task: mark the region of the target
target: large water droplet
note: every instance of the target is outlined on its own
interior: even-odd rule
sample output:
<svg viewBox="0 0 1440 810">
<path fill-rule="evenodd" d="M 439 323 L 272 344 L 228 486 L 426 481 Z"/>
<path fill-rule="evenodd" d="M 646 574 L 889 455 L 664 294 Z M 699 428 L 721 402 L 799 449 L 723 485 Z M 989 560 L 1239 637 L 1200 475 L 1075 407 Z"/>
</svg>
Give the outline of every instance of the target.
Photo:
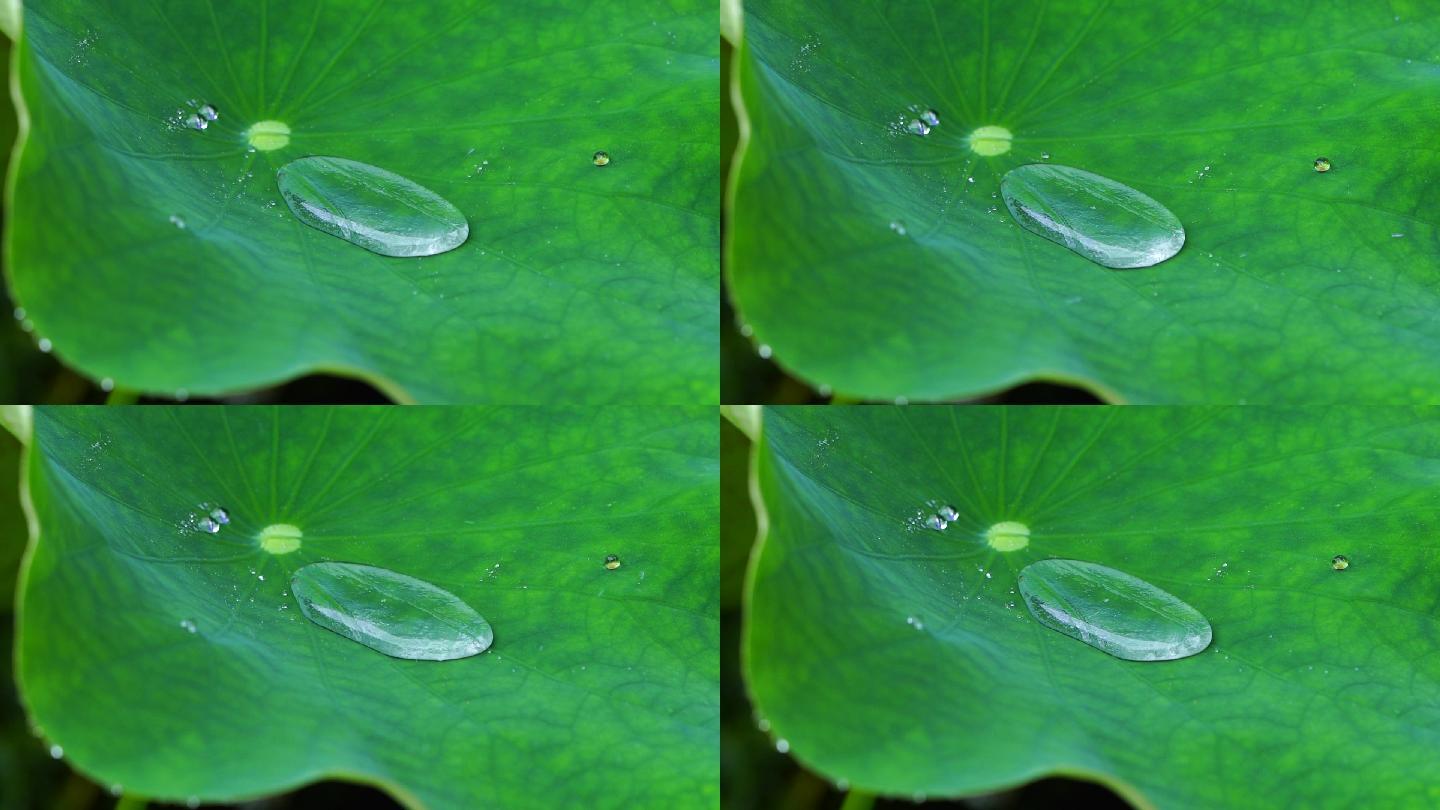
<svg viewBox="0 0 1440 810">
<path fill-rule="evenodd" d="M 456 207 L 437 194 L 397 174 L 367 164 L 336 157 L 306 157 L 288 163 L 277 172 L 277 185 L 291 211 L 305 224 L 379 254 L 397 257 L 429 256 L 452 250 L 469 238 L 468 222 Z"/>
<path fill-rule="evenodd" d="M 264 551 L 277 555 L 287 554 L 295 551 L 300 548 L 303 532 L 299 527 L 289 524 L 273 524 L 263 528 L 258 536 L 259 544 Z"/>
<path fill-rule="evenodd" d="M 300 567 L 291 579 L 291 589 L 305 616 L 315 624 L 394 658 L 444 661 L 474 656 L 489 648 L 494 637 L 490 624 L 457 596 L 427 582 L 383 568 L 350 563 L 322 562 Z"/>
<path fill-rule="evenodd" d="M 991 526 L 986 532 L 986 540 L 988 545 L 998 551 L 1007 552 L 1016 551 L 1027 547 L 1030 539 L 1030 530 L 1025 524 L 1012 521 L 1002 521 Z"/>
<path fill-rule="evenodd" d="M 1090 172 L 1062 165 L 1030 164 L 1011 169 L 1001 181 L 1001 191 L 1008 208 L 1022 227 L 1106 267 L 1119 269 L 1147 267 L 1163 262 L 1178 253 L 1185 241 L 1185 230 L 1175 215 L 1154 199 L 1124 184 Z"/>
<path fill-rule="evenodd" d="M 262 120 L 251 125 L 245 132 L 246 139 L 252 148 L 262 151 L 273 151 L 287 146 L 290 140 L 291 130 L 286 123 L 276 120 Z"/>
<path fill-rule="evenodd" d="M 1076 560 L 1054 559 L 1033 563 L 1020 572 L 1019 588 L 1031 613 L 1041 624 L 1121 659 L 1137 661 L 1173 660 L 1196 654 L 1206 648 L 1212 640 L 1212 627 L 1200 612 L 1173 595 L 1141 579 L 1106 566 Z"/>
</svg>

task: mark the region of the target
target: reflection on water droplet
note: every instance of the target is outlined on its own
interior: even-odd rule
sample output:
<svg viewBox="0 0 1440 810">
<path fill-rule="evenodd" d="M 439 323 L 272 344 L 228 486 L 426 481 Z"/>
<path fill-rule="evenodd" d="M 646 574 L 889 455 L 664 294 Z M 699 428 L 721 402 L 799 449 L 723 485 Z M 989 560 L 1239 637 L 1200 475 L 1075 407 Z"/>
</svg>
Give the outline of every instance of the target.
<svg viewBox="0 0 1440 810">
<path fill-rule="evenodd" d="M 57 760 L 63 758 L 64 753 L 63 748 L 59 745 L 51 745 L 49 749 L 49 753 L 52 758 Z"/>
<path fill-rule="evenodd" d="M 790 746 L 787 740 L 781 738 L 776 740 L 775 746 L 778 753 L 786 754 L 790 750 Z"/>
<path fill-rule="evenodd" d="M 1332 167 L 1331 161 L 1327 158 L 1323 157 L 1317 157 L 1313 163 L 1314 169 L 1316 172 L 1323 173 L 1330 171 Z"/>
<path fill-rule="evenodd" d="M 200 518 L 196 524 L 198 528 L 207 533 L 215 534 L 219 532 L 220 528 L 220 524 L 208 516 Z"/>
<path fill-rule="evenodd" d="M 897 220 L 894 220 L 890 222 L 889 226 L 891 230 L 899 235 L 904 236 L 907 232 L 906 226 L 901 222 Z"/>
<path fill-rule="evenodd" d="M 186 223 L 184 219 L 178 215 L 171 214 L 169 218 L 169 223 L 179 229 L 186 229 Z"/>
<path fill-rule="evenodd" d="M 41 353 L 48 353 L 52 351 L 53 345 L 51 341 L 47 338 L 40 338 L 37 342 L 37 347 Z"/>
<path fill-rule="evenodd" d="M 622 566 L 620 559 L 617 555 L 611 554 L 605 557 L 604 562 L 604 567 L 609 570 L 614 570 Z"/>
<path fill-rule="evenodd" d="M 219 116 L 216 108 L 209 104 L 205 104 L 199 108 L 199 115 L 208 121 L 213 121 L 217 120 Z"/>
<path fill-rule="evenodd" d="M 610 158 L 607 152 L 603 151 L 595 151 L 592 157 L 592 161 L 595 166 L 607 166 L 610 162 Z"/>
<path fill-rule="evenodd" d="M 216 523 L 220 525 L 227 525 L 230 521 L 230 517 L 228 511 L 222 507 L 214 507 L 209 513 L 209 517 Z"/>
<path fill-rule="evenodd" d="M 957 510 L 953 506 L 947 505 L 942 505 L 937 511 L 938 516 L 949 522 L 953 522 L 958 519 L 959 515 Z"/>
<path fill-rule="evenodd" d="M 180 627 L 189 633 L 193 634 L 197 632 L 197 626 L 191 619 L 185 619 L 180 622 Z"/>
<path fill-rule="evenodd" d="M 925 522 L 926 527 L 934 530 L 941 531 L 945 530 L 948 525 L 948 521 L 939 515 L 930 515 Z"/>
<path fill-rule="evenodd" d="M 920 115 L 920 119 L 926 124 L 932 127 L 938 126 L 940 123 L 938 113 L 933 109 L 927 109 Z"/>
<path fill-rule="evenodd" d="M 921 136 L 925 136 L 929 134 L 931 130 L 930 126 L 921 120 L 915 119 L 911 119 L 906 126 L 906 130 L 911 134 Z"/>
<path fill-rule="evenodd" d="M 469 237 L 468 222 L 456 207 L 435 193 L 399 175 L 371 165 L 336 157 L 308 157 L 289 162 L 276 173 L 279 190 L 293 213 L 305 224 L 381 255 L 396 257 L 431 256 L 457 248 Z"/>
<path fill-rule="evenodd" d="M 1053 559 L 1033 563 L 1021 571 L 1018 585 L 1032 615 L 1043 625 L 1121 659 L 1137 661 L 1173 660 L 1193 655 L 1208 647 L 1212 639 L 1212 627 L 1202 614 L 1173 595 L 1141 579 L 1109 567 L 1076 560 Z"/>
<path fill-rule="evenodd" d="M 1348 558 L 1343 555 L 1335 555 L 1332 560 L 1332 568 L 1337 571 L 1346 570 L 1350 564 Z"/>
<path fill-rule="evenodd" d="M 317 625 L 384 654 L 401 659 L 445 661 L 477 655 L 492 646 L 493 632 L 490 624 L 458 596 L 422 580 L 383 568 L 349 563 L 321 562 L 300 567 L 291 581 L 291 589 L 304 615 Z"/>
<path fill-rule="evenodd" d="M 203 130 L 208 129 L 209 121 L 203 117 L 197 114 L 191 114 L 186 120 L 186 126 L 196 130 Z"/>
<path fill-rule="evenodd" d="M 1167 260 L 1179 252 L 1185 241 L 1185 231 L 1175 215 L 1155 200 L 1133 188 L 1094 173 L 1062 165 L 1028 164 L 1009 171 L 1001 181 L 1001 192 L 1008 209 L 1023 228 L 1059 244 L 1103 266 L 1116 269 L 1148 267 Z"/>
</svg>

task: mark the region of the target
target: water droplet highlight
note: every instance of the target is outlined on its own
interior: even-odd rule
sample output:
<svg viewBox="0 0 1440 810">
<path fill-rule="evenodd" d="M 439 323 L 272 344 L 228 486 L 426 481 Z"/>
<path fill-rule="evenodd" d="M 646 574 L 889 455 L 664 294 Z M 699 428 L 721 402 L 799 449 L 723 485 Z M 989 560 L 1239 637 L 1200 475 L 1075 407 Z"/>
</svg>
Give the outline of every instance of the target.
<svg viewBox="0 0 1440 810">
<path fill-rule="evenodd" d="M 304 615 L 317 625 L 391 657 L 415 660 L 447 661 L 477 655 L 492 646 L 493 632 L 490 624 L 458 596 L 422 580 L 382 568 L 351 563 L 321 562 L 300 567 L 291 579 L 291 589 Z"/>
<path fill-rule="evenodd" d="M 193 634 L 197 632 L 197 626 L 191 619 L 185 619 L 180 622 L 180 627 L 187 632 Z"/>
<path fill-rule="evenodd" d="M 610 554 L 605 557 L 604 562 L 604 567 L 608 570 L 617 570 L 622 564 L 618 555 Z"/>
<path fill-rule="evenodd" d="M 219 115 L 215 107 L 209 104 L 204 104 L 199 109 L 198 114 L 207 121 L 214 121 L 218 119 Z"/>
<path fill-rule="evenodd" d="M 942 505 L 937 511 L 937 515 L 948 522 L 953 522 L 958 519 L 959 515 L 958 511 L 953 506 L 947 505 Z"/>
<path fill-rule="evenodd" d="M 1010 151 L 1013 138 L 1012 133 L 1007 128 L 991 125 L 979 127 L 967 136 L 967 142 L 971 150 L 979 155 L 987 157 L 1002 155 Z"/>
<path fill-rule="evenodd" d="M 63 758 L 64 753 L 63 748 L 59 745 L 51 745 L 49 749 L 49 753 L 52 758 L 57 760 Z"/>
<path fill-rule="evenodd" d="M 199 518 L 196 525 L 199 529 L 207 533 L 214 534 L 219 532 L 220 528 L 220 524 L 208 516 Z"/>
<path fill-rule="evenodd" d="M 186 228 L 187 225 L 184 219 L 178 215 L 171 215 L 169 218 L 169 222 L 175 227 L 182 230 Z"/>
<path fill-rule="evenodd" d="M 1350 564 L 1348 558 L 1344 555 L 1335 555 L 1332 560 L 1332 569 L 1338 571 L 1346 570 Z"/>
<path fill-rule="evenodd" d="M 220 525 L 227 525 L 230 521 L 230 517 L 228 511 L 222 507 L 214 507 L 209 513 L 209 517 L 216 523 Z"/>
<path fill-rule="evenodd" d="M 889 226 L 892 231 L 901 236 L 907 235 L 907 229 L 903 222 L 896 220 L 890 222 Z"/>
<path fill-rule="evenodd" d="M 1011 521 L 1004 521 L 993 525 L 987 530 L 985 536 L 987 544 L 992 548 L 998 551 L 1007 552 L 1017 551 L 1028 546 L 1030 535 L 1030 529 L 1025 524 Z"/>
<path fill-rule="evenodd" d="M 925 526 L 930 529 L 938 531 L 944 531 L 948 526 L 948 521 L 944 518 L 938 515 L 930 515 L 925 522 Z"/>
<path fill-rule="evenodd" d="M 300 548 L 303 532 L 299 527 L 289 524 L 272 524 L 262 529 L 259 535 L 259 544 L 262 550 L 272 554 L 279 555 L 291 553 Z"/>
<path fill-rule="evenodd" d="M 1033 563 L 1020 572 L 1019 589 L 1031 614 L 1043 625 L 1121 659 L 1136 661 L 1172 660 L 1191 656 L 1205 649 L 1213 639 L 1211 625 L 1199 611 L 1169 593 L 1141 579 L 1106 566 L 1076 560 L 1054 559 Z"/>
<path fill-rule="evenodd" d="M 261 151 L 274 151 L 287 146 L 290 141 L 291 130 L 286 123 L 276 120 L 262 120 L 251 125 L 245 132 L 245 136 L 251 148 Z"/>
<path fill-rule="evenodd" d="M 930 126 L 924 122 L 918 119 L 912 119 L 906 126 L 906 130 L 911 134 L 919 136 L 925 136 L 929 134 L 931 130 Z"/>
<path fill-rule="evenodd" d="M 468 222 L 457 208 L 434 192 L 399 175 L 371 165 L 337 157 L 308 157 L 289 162 L 276 173 L 279 190 L 293 213 L 305 224 L 381 255 L 396 257 L 431 256 L 451 250 L 464 243 L 469 234 Z"/>
<path fill-rule="evenodd" d="M 920 114 L 920 120 L 932 127 L 939 126 L 940 123 L 938 113 L 933 109 L 928 109 Z"/>
<path fill-rule="evenodd" d="M 1185 241 L 1185 230 L 1175 215 L 1154 199 L 1126 185 L 1094 173 L 1062 165 L 1030 164 L 1011 169 L 1001 181 L 1001 192 L 1008 209 L 1023 228 L 1112 270 L 1147 267 L 1167 260 L 1179 252 Z"/>
<path fill-rule="evenodd" d="M 1323 173 L 1330 171 L 1332 167 L 1331 161 L 1327 158 L 1323 157 L 1317 157 L 1313 163 L 1314 169 L 1316 172 Z"/>
<path fill-rule="evenodd" d="M 209 121 L 198 114 L 191 114 L 186 120 L 186 126 L 198 131 L 202 131 L 208 128 Z"/>
<path fill-rule="evenodd" d="M 595 151 L 592 157 L 592 161 L 595 166 L 600 167 L 607 166 L 610 162 L 610 158 L 607 152 L 603 151 Z"/>
</svg>

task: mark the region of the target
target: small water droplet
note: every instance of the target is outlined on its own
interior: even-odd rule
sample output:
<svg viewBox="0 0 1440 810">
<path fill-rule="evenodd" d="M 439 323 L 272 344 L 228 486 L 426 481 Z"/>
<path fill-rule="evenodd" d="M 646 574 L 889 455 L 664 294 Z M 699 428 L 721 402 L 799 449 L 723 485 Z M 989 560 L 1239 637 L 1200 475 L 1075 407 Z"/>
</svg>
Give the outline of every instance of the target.
<svg viewBox="0 0 1440 810">
<path fill-rule="evenodd" d="M 209 511 L 209 517 L 215 522 L 220 525 L 227 525 L 230 521 L 230 517 L 228 511 L 223 507 L 216 506 Z"/>
<path fill-rule="evenodd" d="M 918 119 L 911 119 L 906 126 L 906 131 L 914 135 L 921 136 L 925 136 L 929 134 L 931 130 L 930 126 L 924 122 Z"/>
<path fill-rule="evenodd" d="M 37 342 L 37 347 L 41 353 L 48 353 L 52 351 L 53 345 L 51 341 L 47 338 L 40 338 Z"/>
<path fill-rule="evenodd" d="M 350 563 L 322 562 L 303 566 L 294 573 L 290 587 L 304 615 L 315 624 L 383 654 L 402 659 L 443 661 L 469 657 L 485 651 L 494 642 L 491 625 L 458 596 L 427 582 L 383 568 Z"/>
<path fill-rule="evenodd" d="M 948 526 L 948 521 L 939 515 L 930 515 L 925 522 L 925 527 L 938 531 L 944 531 Z"/>
<path fill-rule="evenodd" d="M 897 234 L 903 236 L 907 234 L 907 229 L 903 222 L 896 220 L 892 220 L 889 224 L 890 229 Z"/>
<path fill-rule="evenodd" d="M 1337 555 L 1332 558 L 1332 569 L 1337 571 L 1346 570 L 1350 564 L 1348 558 L 1344 555 Z"/>
<path fill-rule="evenodd" d="M 938 114 L 934 109 L 928 109 L 920 114 L 920 120 L 931 127 L 939 126 L 940 122 Z"/>
<path fill-rule="evenodd" d="M 1121 659 L 1137 661 L 1173 660 L 1196 654 L 1206 648 L 1213 638 L 1210 624 L 1198 611 L 1173 595 L 1141 579 L 1106 566 L 1076 560 L 1052 559 L 1033 563 L 1020 572 L 1019 587 L 1030 613 L 1043 625 Z"/>
<path fill-rule="evenodd" d="M 620 559 L 617 555 L 611 554 L 604 557 L 604 567 L 609 570 L 615 570 L 621 567 L 621 563 Z"/>
<path fill-rule="evenodd" d="M 470 234 L 467 220 L 454 205 L 430 190 L 399 175 L 371 165 L 336 157 L 306 157 L 288 163 L 277 172 L 277 184 L 284 200 L 298 219 L 307 225 L 381 255 L 396 257 L 430 256 L 452 250 L 464 243 Z"/>
<path fill-rule="evenodd" d="M 915 616 L 908 616 L 906 622 L 911 626 L 918 630 L 923 630 L 924 626 L 923 622 Z"/>
<path fill-rule="evenodd" d="M 49 747 L 49 754 L 52 759 L 62 759 L 64 755 L 63 749 L 60 745 L 56 744 Z"/>
<path fill-rule="evenodd" d="M 781 738 L 777 738 L 775 745 L 777 752 L 784 754 L 790 750 L 790 746 L 787 740 Z"/>
<path fill-rule="evenodd" d="M 592 157 L 592 161 L 594 165 L 600 167 L 607 166 L 610 162 L 610 157 L 606 151 L 595 151 Z"/>
<path fill-rule="evenodd" d="M 1330 171 L 1332 167 L 1331 161 L 1327 158 L 1323 157 L 1317 157 L 1313 163 L 1314 169 L 1316 172 L 1323 173 Z"/>
<path fill-rule="evenodd" d="M 185 619 L 180 622 L 180 627 L 189 633 L 193 634 L 197 632 L 197 627 L 194 621 L 189 619 Z"/>
<path fill-rule="evenodd" d="M 16 307 L 13 311 L 14 318 L 17 320 L 25 320 L 26 316 L 26 312 L 25 308 L 21 307 Z"/>
<path fill-rule="evenodd" d="M 187 226 L 186 221 L 180 216 L 175 214 L 169 215 L 169 222 L 175 227 L 184 230 Z"/>
<path fill-rule="evenodd" d="M 1403 238 L 1405 234 L 1400 232 L 1395 232 L 1390 234 L 1391 238 L 1400 239 L 1398 238 Z"/>
<path fill-rule="evenodd" d="M 959 515 L 958 511 L 953 506 L 947 505 L 942 505 L 937 511 L 938 516 L 949 522 L 953 522 L 958 519 Z"/>
<path fill-rule="evenodd" d="M 1185 231 L 1175 215 L 1154 199 L 1124 184 L 1084 170 L 1053 164 L 1030 164 L 1010 170 L 1001 181 L 1001 192 L 1008 210 L 1025 229 L 1106 267 L 1117 269 L 1148 267 L 1164 261 L 1178 253 L 1185 242 Z"/>
<path fill-rule="evenodd" d="M 219 116 L 216 108 L 209 104 L 205 104 L 200 107 L 198 113 L 201 117 L 208 121 L 213 121 L 217 120 Z"/>
<path fill-rule="evenodd" d="M 771 358 L 773 351 L 771 347 L 767 344 L 759 344 L 757 347 L 757 353 L 760 358 L 765 359 Z"/>
<path fill-rule="evenodd" d="M 1040 160 L 1049 160 L 1051 157 L 1050 153 L 1046 152 L 1040 152 Z"/>
<path fill-rule="evenodd" d="M 199 519 L 196 524 L 197 528 L 207 533 L 214 534 L 219 532 L 220 528 L 220 524 L 208 516 L 204 516 Z"/>
<path fill-rule="evenodd" d="M 202 131 L 208 128 L 209 121 L 198 114 L 191 114 L 186 120 L 186 126 L 193 129 Z"/>
</svg>

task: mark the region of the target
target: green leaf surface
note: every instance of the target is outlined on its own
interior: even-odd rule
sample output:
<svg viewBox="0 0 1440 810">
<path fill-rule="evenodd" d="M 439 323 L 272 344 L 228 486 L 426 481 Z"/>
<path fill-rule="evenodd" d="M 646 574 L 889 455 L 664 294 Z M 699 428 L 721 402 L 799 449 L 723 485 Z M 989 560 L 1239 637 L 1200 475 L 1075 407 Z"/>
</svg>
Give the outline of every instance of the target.
<svg viewBox="0 0 1440 810">
<path fill-rule="evenodd" d="M 38 728 L 81 770 L 98 781 L 158 799 L 236 800 L 334 775 L 381 785 L 412 806 L 443 808 L 562 806 L 693 807 L 718 804 L 718 585 L 717 441 L 714 409 L 358 408 L 150 408 L 38 409 L 28 478 L 40 528 L 22 585 L 18 669 L 23 697 Z M 378 566 L 442 587 L 482 614 L 494 628 L 494 644 L 484 654 L 447 662 L 397 660 L 306 621 L 288 588 L 295 569 L 320 560 Z M 263 527 L 289 523 L 303 531 L 300 549 L 268 554 L 256 540 Z M 212 535 L 196 527 L 202 504 L 224 506 L 231 520 Z M 622 567 L 606 570 L 607 554 L 620 555 Z"/>
<path fill-rule="evenodd" d="M 1440 659 L 1435 537 L 1440 525 L 1434 492 L 1440 469 L 1440 412 L 1397 408 L 1021 408 L 876 406 L 838 409 L 778 408 L 767 411 L 759 479 L 770 526 L 749 585 L 744 649 L 749 688 L 765 724 L 805 764 L 839 783 L 886 794 L 944 796 L 983 792 L 1059 772 L 1107 782 L 1138 805 L 1164 808 L 1433 806 L 1440 798 L 1432 767 L 1440 741 Z M 1192 658 L 1159 662 L 1124 661 L 1035 622 L 1018 595 L 1017 576 L 1027 564 L 1054 556 L 1110 566 L 1165 590 L 1202 613 L 1214 628 L 1211 646 Z M 987 546 L 986 529 L 1001 521 L 1019 521 L 1031 530 L 1028 546 L 1003 553 Z M 944 532 L 922 528 L 935 502 L 960 513 Z M 1337 572 L 1331 557 L 1344 553 L 1352 564 Z"/>
<path fill-rule="evenodd" d="M 1170 403 L 1434 402 L 1440 361 L 1435 270 L 1440 257 L 1437 133 L 1440 129 L 1439 16 L 1425 3 L 1351 0 L 1306 6 L 1275 0 L 1222 0 L 1178 7 L 1136 0 L 910 3 L 749 0 L 737 81 L 752 129 L 733 187 L 728 286 L 747 325 L 788 369 L 845 397 L 929 399 L 976 395 L 1034 378 L 1075 382 L 1117 400 Z M 1158 266 L 1112 271 L 1017 227 L 997 193 L 1006 170 L 1048 160 L 1121 181 L 1160 202 L 1181 220 L 1188 236 L 1180 254 Z M 1004 127 L 1014 135 L 1009 152 L 986 157 L 972 150 L 966 136 L 983 125 Z M 904 132 L 913 105 L 938 111 L 941 124 L 924 138 Z M 1312 168 L 1319 155 L 1334 162 L 1328 174 Z"/>
<path fill-rule="evenodd" d="M 516 7 L 472 0 L 438 0 L 420 5 L 392 2 L 184 0 L 43 0 L 27 4 L 17 67 L 30 127 L 13 178 L 8 252 L 12 290 L 60 357 L 87 374 L 133 390 L 214 394 L 263 385 L 308 372 L 333 371 L 365 378 L 396 398 L 443 402 L 696 402 L 716 399 L 718 160 L 715 11 L 688 0 L 613 0 L 584 7 L 551 0 Z M 379 256 L 299 224 L 280 199 L 274 172 L 291 160 L 316 154 L 361 161 L 401 175 L 444 196 L 469 219 L 470 237 L 462 248 L 440 256 L 400 259 Z M 250 152 L 246 131 L 259 121 L 282 121 L 291 131 L 286 147 Z M 214 105 L 220 116 L 202 132 L 185 126 L 191 102 Z M 612 157 L 603 169 L 591 162 L 601 148 Z"/>
</svg>

